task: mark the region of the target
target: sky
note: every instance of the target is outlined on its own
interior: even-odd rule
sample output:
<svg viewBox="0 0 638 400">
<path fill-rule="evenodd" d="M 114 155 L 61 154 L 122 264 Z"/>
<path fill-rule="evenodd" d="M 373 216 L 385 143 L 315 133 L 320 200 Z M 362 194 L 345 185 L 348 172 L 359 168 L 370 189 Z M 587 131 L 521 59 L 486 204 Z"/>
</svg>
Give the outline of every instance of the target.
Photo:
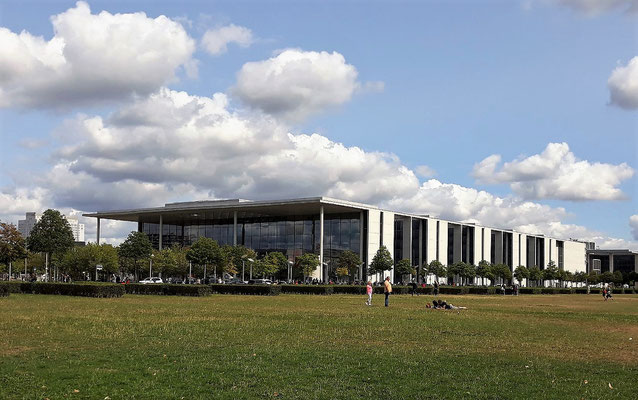
<svg viewBox="0 0 638 400">
<path fill-rule="evenodd" d="M 167 202 L 227 198 L 264 199 L 328 196 L 368 203 L 389 209 L 560 237 L 594 241 L 602 248 L 638 248 L 638 0 L 404 1 L 343 2 L 233 1 L 8 1 L 0 3 L 0 220 L 17 224 L 26 212 L 56 208 L 69 215 L 116 209 L 161 206 Z M 103 222 L 101 238 L 117 245 L 135 226 L 129 223 Z M 95 220 L 85 218 L 87 239 L 95 240 Z"/>
</svg>

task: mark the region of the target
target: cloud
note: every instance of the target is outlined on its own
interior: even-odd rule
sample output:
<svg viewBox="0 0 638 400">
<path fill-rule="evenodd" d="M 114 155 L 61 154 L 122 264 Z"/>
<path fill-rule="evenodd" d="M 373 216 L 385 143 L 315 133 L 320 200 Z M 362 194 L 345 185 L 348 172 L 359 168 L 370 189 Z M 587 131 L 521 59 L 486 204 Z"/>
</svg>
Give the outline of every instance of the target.
<svg viewBox="0 0 638 400">
<path fill-rule="evenodd" d="M 596 162 L 592 163 L 585 160 L 578 160 L 570 150 L 567 143 L 549 143 L 542 153 L 505 163 L 499 168 L 501 161 L 501 155 L 491 155 L 475 165 L 473 171 L 473 175 L 478 182 L 488 184 L 509 183 L 512 190 L 520 196 L 526 199 L 556 199 L 577 201 L 584 200 L 617 200 L 624 199 L 626 195 L 617 187 L 623 181 L 633 177 L 634 171 L 627 163 L 616 165 Z"/>
<path fill-rule="evenodd" d="M 629 217 L 629 223 L 631 230 L 632 235 L 635 240 L 638 240 L 638 214 L 636 214 Z"/>
<path fill-rule="evenodd" d="M 105 11 L 92 15 L 88 3 L 78 2 L 75 7 L 51 18 L 55 36 L 48 40 L 25 31 L 18 34 L 4 28 L 0 29 L 0 107 L 24 107 L 61 108 L 123 99 L 135 95 L 146 95 L 155 91 L 163 85 L 176 79 L 176 73 L 181 67 L 189 74 L 195 74 L 196 62 L 192 57 L 196 45 L 180 24 L 164 16 L 149 18 L 144 13 L 112 14 Z"/>
<path fill-rule="evenodd" d="M 81 115 L 67 121 L 60 129 L 66 134 L 58 137 L 58 146 L 50 158 L 57 161 L 45 175 L 25 180 L 32 182 L 35 189 L 3 191 L 4 203 L 0 199 L 0 209 L 13 204 L 12 216 L 51 207 L 86 211 L 157 206 L 170 201 L 222 198 L 266 199 L 325 195 L 379 205 L 384 208 L 488 225 L 562 237 L 594 238 L 599 243 L 617 243 L 604 235 L 579 226 L 564 223 L 571 217 L 565 209 L 527 201 L 515 196 L 500 197 L 485 191 L 431 179 L 421 183 L 416 175 L 425 171 L 417 167 L 417 173 L 407 167 L 393 154 L 366 151 L 356 146 L 349 147 L 318 134 L 291 133 L 289 127 L 273 117 L 240 109 L 231 109 L 226 95 L 218 93 L 208 98 L 163 88 L 145 99 L 138 99 L 106 117 Z M 114 227 L 116 233 L 103 233 L 114 240 L 122 240 L 127 230 Z M 87 221 L 87 238 L 94 234 L 94 221 Z"/>
<path fill-rule="evenodd" d="M 288 49 L 267 60 L 245 63 L 237 75 L 237 82 L 232 92 L 249 106 L 273 115 L 292 120 L 300 120 L 308 116 L 342 104 L 350 100 L 353 95 L 361 86 L 357 79 L 358 72 L 354 66 L 346 63 L 345 58 L 339 53 L 304 51 L 296 49 Z M 376 83 L 371 86 L 378 89 L 380 84 Z"/>
<path fill-rule="evenodd" d="M 415 168 L 415 173 L 419 176 L 423 177 L 424 178 L 429 178 L 435 176 L 437 174 L 435 170 L 430 167 L 426 165 L 420 165 Z"/>
<path fill-rule="evenodd" d="M 571 9 L 577 12 L 590 16 L 595 16 L 607 12 L 619 10 L 629 13 L 635 13 L 638 9 L 638 0 L 546 0 L 546 2 L 560 5 Z"/>
<path fill-rule="evenodd" d="M 618 66 L 611 74 L 607 82 L 610 93 L 610 104 L 615 105 L 624 109 L 633 110 L 638 109 L 638 57 L 634 57 L 628 62 L 626 66 Z"/>
<path fill-rule="evenodd" d="M 226 26 L 207 30 L 201 40 L 201 45 L 210 55 L 219 55 L 225 53 L 227 50 L 227 45 L 230 43 L 235 43 L 244 48 L 250 46 L 254 41 L 252 33 L 250 29 L 232 24 Z"/>
</svg>

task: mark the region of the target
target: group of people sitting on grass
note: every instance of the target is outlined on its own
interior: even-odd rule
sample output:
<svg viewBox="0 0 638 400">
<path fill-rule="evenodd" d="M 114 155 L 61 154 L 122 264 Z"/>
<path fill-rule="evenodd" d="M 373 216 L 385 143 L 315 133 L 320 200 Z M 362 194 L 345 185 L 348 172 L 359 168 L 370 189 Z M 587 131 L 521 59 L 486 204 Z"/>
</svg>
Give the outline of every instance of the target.
<svg viewBox="0 0 638 400">
<path fill-rule="evenodd" d="M 428 304 L 426 304 L 426 308 L 437 309 L 444 309 L 451 310 L 449 309 L 456 310 L 467 309 L 467 307 L 460 306 L 456 306 L 443 300 L 436 300 L 436 299 L 432 301 L 432 305 Z"/>
</svg>

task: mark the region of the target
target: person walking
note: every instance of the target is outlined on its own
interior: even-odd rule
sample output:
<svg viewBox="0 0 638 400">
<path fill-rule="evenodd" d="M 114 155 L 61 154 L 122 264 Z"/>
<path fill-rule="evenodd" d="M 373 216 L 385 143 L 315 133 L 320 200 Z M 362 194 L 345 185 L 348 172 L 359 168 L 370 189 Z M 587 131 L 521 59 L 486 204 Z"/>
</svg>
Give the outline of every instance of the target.
<svg viewBox="0 0 638 400">
<path fill-rule="evenodd" d="M 390 282 L 390 278 L 389 276 L 385 278 L 384 287 L 385 303 L 385 307 L 388 307 L 389 305 L 389 296 L 392 292 L 392 286 Z"/>
<path fill-rule="evenodd" d="M 372 283 L 373 282 L 369 281 L 367 282 L 366 291 L 368 298 L 367 302 L 365 304 L 369 306 L 373 305 L 372 304 L 372 298 L 373 290 Z"/>
<path fill-rule="evenodd" d="M 439 285 L 438 280 L 435 280 L 433 286 L 434 297 L 439 295 Z"/>
</svg>

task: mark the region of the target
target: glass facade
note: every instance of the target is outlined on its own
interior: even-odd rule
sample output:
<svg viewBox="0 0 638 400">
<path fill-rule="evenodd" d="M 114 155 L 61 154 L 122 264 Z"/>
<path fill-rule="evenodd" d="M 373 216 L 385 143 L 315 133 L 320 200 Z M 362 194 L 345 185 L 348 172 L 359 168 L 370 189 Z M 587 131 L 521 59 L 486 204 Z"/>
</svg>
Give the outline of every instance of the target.
<svg viewBox="0 0 638 400">
<path fill-rule="evenodd" d="M 312 216 L 295 216 L 291 217 L 265 217 L 245 219 L 238 219 L 237 228 L 237 244 L 253 249 L 260 255 L 276 251 L 281 252 L 291 260 L 304 253 L 310 252 L 319 253 L 319 218 Z M 334 275 L 338 258 L 342 251 L 350 250 L 360 255 L 360 213 L 355 213 L 324 216 L 324 260 L 328 265 L 329 275 Z M 163 224 L 162 247 L 169 247 L 175 244 L 188 247 L 200 237 L 207 237 L 215 240 L 221 245 L 233 245 L 233 219 L 204 219 L 186 221 L 182 224 Z M 146 233 L 155 249 L 159 247 L 159 223 L 140 222 L 140 231 Z"/>
</svg>

